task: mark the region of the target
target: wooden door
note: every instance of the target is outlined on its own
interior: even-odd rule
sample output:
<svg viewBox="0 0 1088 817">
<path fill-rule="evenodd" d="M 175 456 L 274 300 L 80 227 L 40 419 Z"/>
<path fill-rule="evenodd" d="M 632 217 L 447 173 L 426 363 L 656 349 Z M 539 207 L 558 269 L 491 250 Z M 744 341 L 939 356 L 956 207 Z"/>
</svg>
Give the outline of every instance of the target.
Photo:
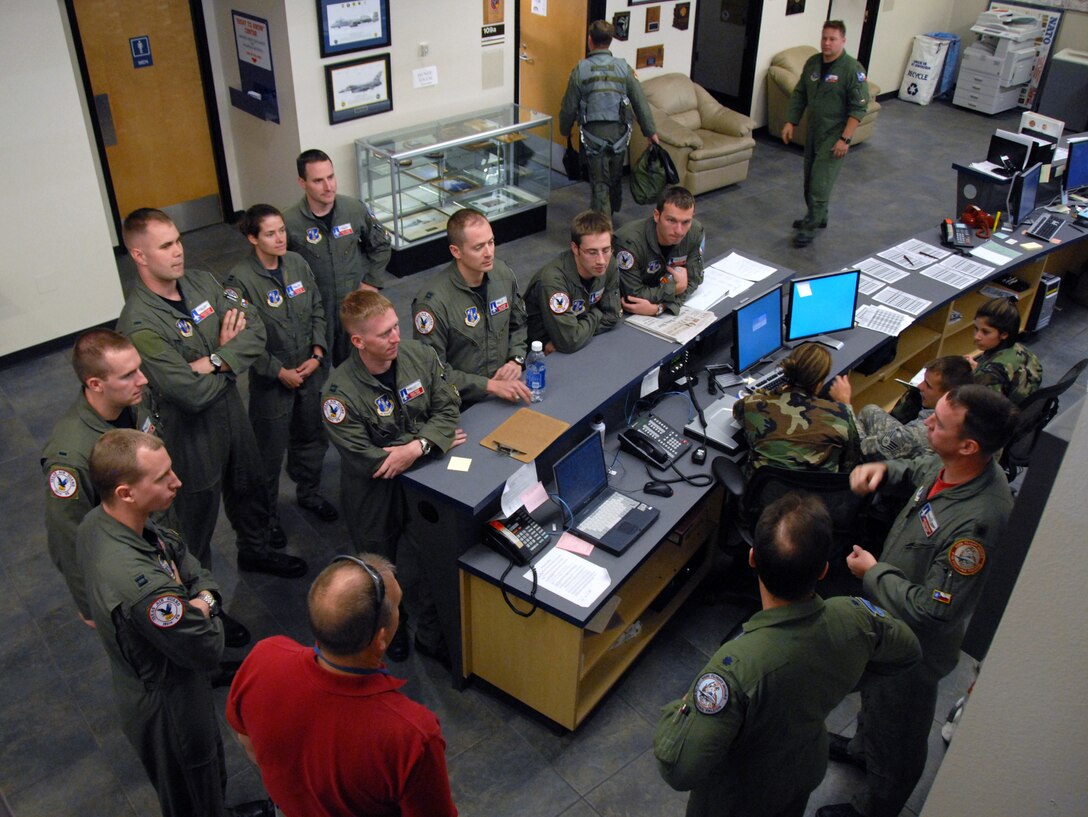
<svg viewBox="0 0 1088 817">
<path fill-rule="evenodd" d="M 103 140 L 112 190 L 120 219 L 139 206 L 166 209 L 182 231 L 222 221 L 218 182 L 189 0 L 71 0 Z M 137 68 L 149 58 L 151 64 Z"/>
<path fill-rule="evenodd" d="M 560 107 L 570 73 L 579 60 L 585 57 L 588 20 L 588 4 L 582 0 L 548 0 L 546 16 L 532 13 L 533 0 L 519 0 L 519 35 L 517 52 L 519 63 L 518 99 L 520 104 L 553 117 L 553 140 L 565 146 L 565 139 L 559 134 L 558 121 Z"/>
</svg>

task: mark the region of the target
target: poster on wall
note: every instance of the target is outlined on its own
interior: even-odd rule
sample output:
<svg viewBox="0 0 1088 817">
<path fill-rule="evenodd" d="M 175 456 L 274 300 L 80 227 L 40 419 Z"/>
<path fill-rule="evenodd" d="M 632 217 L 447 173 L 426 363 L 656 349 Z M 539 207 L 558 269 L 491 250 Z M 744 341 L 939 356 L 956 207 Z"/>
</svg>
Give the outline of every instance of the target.
<svg viewBox="0 0 1088 817">
<path fill-rule="evenodd" d="M 1032 108 L 1039 90 L 1043 72 L 1056 38 L 1063 14 L 1061 10 L 991 1 L 988 10 L 1007 10 L 1019 15 L 1031 16 L 1038 19 L 1043 29 L 1043 35 L 1035 40 L 1038 56 L 1035 62 L 1030 81 L 1021 92 L 1018 102 L 1020 107 Z"/>
<path fill-rule="evenodd" d="M 613 17 L 614 39 L 621 41 L 627 41 L 629 38 L 630 24 L 630 12 L 616 12 Z"/>
<path fill-rule="evenodd" d="M 682 2 L 677 4 L 674 8 L 673 23 L 673 28 L 680 30 L 687 30 L 689 26 L 690 12 L 690 2 Z"/>
<path fill-rule="evenodd" d="M 321 57 L 328 57 L 390 45 L 389 0 L 349 0 L 343 3 L 332 0 L 317 0 L 318 19 L 321 36 Z"/>
<path fill-rule="evenodd" d="M 268 20 L 233 10 L 232 15 L 239 72 L 240 88 L 230 87 L 231 105 L 258 118 L 277 123 L 280 121 L 268 25 Z"/>
<path fill-rule="evenodd" d="M 504 19 L 504 0 L 482 0 L 483 4 L 483 24 L 488 25 L 503 23 Z"/>
<path fill-rule="evenodd" d="M 392 110 L 391 85 L 389 79 L 390 57 L 387 53 L 352 61 L 325 66 L 330 125 L 336 124 Z"/>
<path fill-rule="evenodd" d="M 798 14 L 803 14 L 805 10 L 806 0 L 787 0 L 786 8 L 785 12 L 786 16 Z"/>
</svg>

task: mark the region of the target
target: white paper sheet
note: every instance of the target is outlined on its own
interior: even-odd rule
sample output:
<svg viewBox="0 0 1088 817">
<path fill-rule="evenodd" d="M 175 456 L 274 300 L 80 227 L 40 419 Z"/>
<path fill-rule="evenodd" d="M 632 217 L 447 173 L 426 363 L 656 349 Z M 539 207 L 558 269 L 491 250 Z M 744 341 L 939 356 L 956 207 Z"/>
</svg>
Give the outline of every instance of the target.
<svg viewBox="0 0 1088 817">
<path fill-rule="evenodd" d="M 856 325 L 892 336 L 896 336 L 906 329 L 913 321 L 911 317 L 902 313 L 884 306 L 876 306 L 869 304 L 862 304 L 856 311 Z"/>
<path fill-rule="evenodd" d="M 704 269 L 704 280 L 693 294 L 685 300 L 685 305 L 698 310 L 709 310 L 716 304 L 724 298 L 736 295 L 750 287 L 751 283 L 719 268 L 712 266 Z"/>
<path fill-rule="evenodd" d="M 538 482 L 535 460 L 524 465 L 509 477 L 505 485 L 501 499 L 501 507 L 504 517 L 508 518 L 523 505 L 522 496 Z"/>
<path fill-rule="evenodd" d="M 733 252 L 714 264 L 717 268 L 748 281 L 755 282 L 763 280 L 775 272 L 776 268 L 761 263 L 741 256 Z"/>
<path fill-rule="evenodd" d="M 610 587 L 611 581 L 608 571 L 584 558 L 558 548 L 553 548 L 537 562 L 536 567 L 539 586 L 582 607 L 588 607 Z M 526 571 L 523 575 L 526 580 L 532 581 L 532 571 Z"/>
</svg>

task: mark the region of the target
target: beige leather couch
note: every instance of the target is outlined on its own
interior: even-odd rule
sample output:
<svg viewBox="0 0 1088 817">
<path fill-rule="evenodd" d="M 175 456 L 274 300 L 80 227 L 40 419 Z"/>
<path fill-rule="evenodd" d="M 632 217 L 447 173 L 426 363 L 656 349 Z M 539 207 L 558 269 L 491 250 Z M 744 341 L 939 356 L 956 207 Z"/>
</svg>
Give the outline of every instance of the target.
<svg viewBox="0 0 1088 817">
<path fill-rule="evenodd" d="M 788 101 L 793 89 L 799 81 L 804 64 L 818 49 L 805 45 L 787 49 L 774 56 L 767 74 L 767 121 L 768 133 L 776 138 L 787 121 Z M 852 144 L 857 145 L 872 136 L 881 106 L 875 99 L 880 92 L 879 87 L 869 81 L 870 97 L 868 110 L 852 139 Z M 806 138 L 808 114 L 806 110 L 793 134 L 792 143 L 803 146 Z"/>
<path fill-rule="evenodd" d="M 755 143 L 751 135 L 754 120 L 722 106 L 707 92 L 684 74 L 670 73 L 643 82 L 642 87 L 650 105 L 661 143 L 673 160 L 679 173 L 679 183 L 695 195 L 742 181 L 746 178 Z M 635 123 L 630 143 L 630 162 L 635 163 L 649 143 Z"/>
</svg>

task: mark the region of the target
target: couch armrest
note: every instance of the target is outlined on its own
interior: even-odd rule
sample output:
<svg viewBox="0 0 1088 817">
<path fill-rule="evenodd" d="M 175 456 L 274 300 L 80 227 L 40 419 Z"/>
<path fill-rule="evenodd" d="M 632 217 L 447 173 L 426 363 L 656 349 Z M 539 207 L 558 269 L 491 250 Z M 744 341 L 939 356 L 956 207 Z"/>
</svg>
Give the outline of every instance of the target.
<svg viewBox="0 0 1088 817">
<path fill-rule="evenodd" d="M 703 117 L 702 122 L 703 128 L 723 134 L 740 137 L 750 136 L 755 123 L 752 118 L 727 108 L 722 107 L 709 117 Z"/>
<path fill-rule="evenodd" d="M 657 133 L 661 141 L 677 147 L 698 149 L 703 146 L 702 139 L 693 131 L 679 124 L 665 113 L 652 105 L 652 111 L 657 129 Z"/>
</svg>

